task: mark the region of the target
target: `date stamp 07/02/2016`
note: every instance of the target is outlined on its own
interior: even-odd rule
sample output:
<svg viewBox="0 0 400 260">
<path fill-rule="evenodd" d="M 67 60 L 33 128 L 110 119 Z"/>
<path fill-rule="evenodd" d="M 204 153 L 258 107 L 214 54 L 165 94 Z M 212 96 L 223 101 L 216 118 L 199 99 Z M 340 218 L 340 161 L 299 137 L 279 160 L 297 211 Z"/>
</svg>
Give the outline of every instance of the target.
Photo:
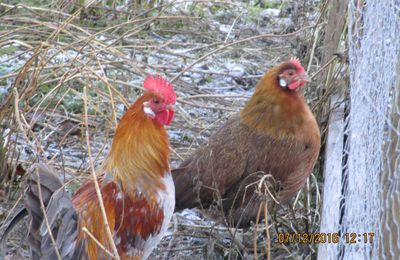
<svg viewBox="0 0 400 260">
<path fill-rule="evenodd" d="M 370 232 L 371 233 L 344 233 L 343 235 L 339 235 L 339 233 L 291 233 L 285 232 L 287 233 L 278 233 L 277 237 L 277 241 L 282 244 L 296 243 L 307 244 L 335 243 L 343 242 L 347 244 L 368 243 L 374 243 L 374 233 Z"/>
</svg>

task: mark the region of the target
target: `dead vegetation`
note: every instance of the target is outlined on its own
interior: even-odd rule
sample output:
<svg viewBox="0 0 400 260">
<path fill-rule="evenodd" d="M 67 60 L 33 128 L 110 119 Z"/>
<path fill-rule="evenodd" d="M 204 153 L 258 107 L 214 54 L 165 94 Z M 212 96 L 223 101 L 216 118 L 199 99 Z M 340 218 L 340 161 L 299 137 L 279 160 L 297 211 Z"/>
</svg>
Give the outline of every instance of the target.
<svg viewBox="0 0 400 260">
<path fill-rule="evenodd" d="M 138 1 L 112 1 L 80 5 L 78 1 L 55 0 L 39 6 L 33 1 L 16 4 L 12 1 L 0 3 L 0 98 L 2 130 L 1 140 L 0 221 L 5 222 L 21 200 L 21 181 L 26 167 L 36 161 L 42 161 L 53 165 L 63 174 L 69 190 L 73 191 L 90 173 L 90 160 L 99 165 L 108 150 L 116 124 L 127 105 L 131 104 L 141 92 L 141 85 L 145 76 L 150 73 L 162 74 L 172 80 L 178 95 L 175 118 L 169 130 L 173 155 L 172 167 L 207 139 L 211 131 L 218 127 L 233 113 L 239 110 L 250 95 L 258 79 L 266 69 L 280 61 L 296 56 L 300 58 L 317 81 L 305 88 L 305 94 L 319 120 L 321 131 L 325 133 L 329 109 L 328 98 L 335 90 L 335 81 L 345 70 L 343 64 L 330 71 L 330 81 L 316 77 L 316 73 L 327 69 L 326 64 L 338 63 L 338 59 L 333 58 L 321 65 L 323 31 L 326 19 L 326 1 L 303 1 L 304 5 L 292 4 L 287 1 L 232 2 L 178 1 L 166 1 L 142 3 Z M 209 217 L 219 213 L 196 210 L 188 210 L 174 215 L 169 234 L 153 254 L 154 259 L 220 259 L 313 258 L 317 249 L 317 244 L 278 243 L 278 232 L 310 233 L 319 231 L 323 155 L 321 151 L 321 159 L 306 186 L 289 205 L 276 205 L 272 212 L 260 207 L 260 224 L 244 230 L 228 228 Z M 19 247 L 19 239 L 24 236 L 19 231 L 12 236 L 6 253 L 27 256 L 26 246 Z M 89 161 L 88 149 L 92 153 Z"/>
</svg>

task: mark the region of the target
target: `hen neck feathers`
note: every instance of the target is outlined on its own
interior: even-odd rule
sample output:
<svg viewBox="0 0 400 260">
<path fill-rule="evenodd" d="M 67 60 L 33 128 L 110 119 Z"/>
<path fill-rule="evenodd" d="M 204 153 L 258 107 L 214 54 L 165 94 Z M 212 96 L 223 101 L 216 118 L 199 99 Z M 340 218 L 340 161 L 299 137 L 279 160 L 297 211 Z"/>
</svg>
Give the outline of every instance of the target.
<svg viewBox="0 0 400 260">
<path fill-rule="evenodd" d="M 289 138 L 296 135 L 296 133 L 306 121 L 306 117 L 309 115 L 307 106 L 304 102 L 304 98 L 296 91 L 291 91 L 283 88 L 278 85 L 277 68 L 270 70 L 257 84 L 255 92 L 241 112 L 240 117 L 245 124 L 262 132 L 266 133 L 272 137 L 278 139 L 282 139 Z"/>
</svg>

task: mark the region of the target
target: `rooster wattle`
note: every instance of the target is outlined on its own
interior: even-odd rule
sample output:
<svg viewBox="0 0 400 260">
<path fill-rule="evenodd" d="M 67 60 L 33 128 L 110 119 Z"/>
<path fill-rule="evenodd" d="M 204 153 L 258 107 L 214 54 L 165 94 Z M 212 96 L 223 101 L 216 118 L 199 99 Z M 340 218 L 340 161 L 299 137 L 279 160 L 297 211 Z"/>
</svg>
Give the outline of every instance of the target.
<svg viewBox="0 0 400 260">
<path fill-rule="evenodd" d="M 175 200 L 175 190 L 169 167 L 169 143 L 167 133 L 164 126 L 170 123 L 174 115 L 172 107 L 176 100 L 176 95 L 171 84 L 161 77 L 149 76 L 144 83 L 145 93 L 129 108 L 121 119 L 116 130 L 111 149 L 103 163 L 96 172 L 108 222 L 120 259 L 146 259 L 161 239 L 166 231 L 174 210 Z M 57 259 L 57 254 L 63 259 L 107 259 L 111 257 L 103 249 L 113 252 L 111 243 L 106 234 L 105 222 L 101 213 L 93 179 L 87 180 L 75 193 L 71 199 L 64 189 L 63 185 L 54 168 L 42 163 L 38 163 L 31 166 L 26 184 L 25 207 L 13 220 L 18 220 L 25 214 L 29 214 L 30 224 L 28 239 L 33 259 Z M 46 209 L 46 216 L 41 208 L 40 196 Z M 53 245 L 48 226 L 57 245 Z M 105 248 L 99 247 L 89 233 Z M 2 238 L 6 235 L 14 224 L 12 222 Z"/>
</svg>

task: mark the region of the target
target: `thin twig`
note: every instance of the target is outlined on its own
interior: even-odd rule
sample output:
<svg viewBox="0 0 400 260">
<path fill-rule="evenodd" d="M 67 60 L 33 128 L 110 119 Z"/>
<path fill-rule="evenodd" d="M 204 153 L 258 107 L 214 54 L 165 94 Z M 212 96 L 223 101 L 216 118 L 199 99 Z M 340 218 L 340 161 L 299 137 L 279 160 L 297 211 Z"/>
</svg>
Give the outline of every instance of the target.
<svg viewBox="0 0 400 260">
<path fill-rule="evenodd" d="M 38 193 L 39 197 L 40 205 L 48 232 L 54 248 L 58 259 L 61 260 L 62 260 L 62 258 L 59 252 L 56 241 L 54 238 L 48 219 L 46 211 L 46 208 L 44 204 L 41 190 L 42 190 L 41 182 L 40 179 L 39 170 L 36 166 L 35 171 L 36 175 L 38 179 Z"/>
<path fill-rule="evenodd" d="M 324 70 L 334 61 L 338 58 L 337 56 L 333 56 L 329 61 L 314 73 L 310 78 L 312 79 L 314 78 L 320 73 Z"/>
<path fill-rule="evenodd" d="M 258 230 L 258 226 L 260 222 L 260 218 L 262 206 L 262 204 L 260 204 L 258 208 L 256 219 L 256 223 L 255 228 L 253 235 L 253 243 L 254 259 L 258 260 L 257 245 Z"/>
<path fill-rule="evenodd" d="M 271 258 L 271 242 L 269 230 L 268 217 L 269 216 L 268 211 L 268 204 L 265 202 L 263 202 L 264 206 L 264 215 L 265 225 L 265 229 L 267 244 L 266 252 L 267 254 L 267 260 L 270 260 Z"/>
<path fill-rule="evenodd" d="M 38 142 L 37 145 L 33 144 L 29 138 L 23 126 L 21 115 L 19 109 L 19 94 L 17 88 L 15 88 L 13 89 L 14 93 L 14 113 L 16 121 L 20 131 L 23 135 L 25 139 L 29 144 L 31 149 L 37 154 L 39 154 L 39 149 L 43 154 L 43 151 L 41 146 Z M 34 140 L 36 141 L 36 137 Z"/>
<path fill-rule="evenodd" d="M 106 231 L 107 236 L 113 252 L 113 256 L 112 257 L 117 260 L 120 260 L 119 256 L 118 251 L 114 242 L 113 236 L 109 225 L 105 208 L 102 196 L 98 182 L 98 179 L 96 175 L 94 164 L 92 159 L 92 155 L 90 143 L 89 138 L 88 115 L 87 112 L 88 112 L 87 101 L 87 90 L 86 85 L 83 89 L 84 112 L 85 124 L 85 131 L 87 148 L 88 152 L 89 162 L 93 178 L 93 180 L 100 208 L 104 223 L 104 227 Z"/>
<path fill-rule="evenodd" d="M 296 31 L 291 33 L 278 35 L 269 33 L 250 37 L 227 44 L 225 44 L 222 46 L 202 56 L 198 59 L 193 62 L 175 76 L 171 81 L 172 84 L 174 82 L 186 72 L 191 69 L 194 65 L 204 60 L 210 56 L 227 48 L 238 44 L 258 39 L 265 38 L 281 38 L 294 36 L 305 30 L 315 27 L 313 26 L 306 26 Z"/>
<path fill-rule="evenodd" d="M 86 233 L 99 247 L 107 253 L 110 257 L 115 258 L 112 252 L 111 252 L 101 244 L 89 230 L 85 227 L 83 227 L 82 230 L 85 234 Z"/>
</svg>

